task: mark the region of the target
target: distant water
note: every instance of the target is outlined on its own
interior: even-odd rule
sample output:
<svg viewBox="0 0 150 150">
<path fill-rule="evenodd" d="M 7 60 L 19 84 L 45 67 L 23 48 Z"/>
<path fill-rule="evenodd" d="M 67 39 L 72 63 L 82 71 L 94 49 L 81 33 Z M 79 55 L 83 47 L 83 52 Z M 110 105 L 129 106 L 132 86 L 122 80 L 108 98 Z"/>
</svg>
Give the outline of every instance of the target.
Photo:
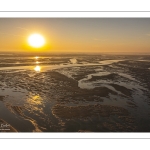
<svg viewBox="0 0 150 150">
<path fill-rule="evenodd" d="M 70 61 L 72 64 L 76 64 L 77 63 L 77 59 L 73 58 L 74 59 L 70 59 Z"/>
<path fill-rule="evenodd" d="M 124 61 L 122 60 L 109 60 L 101 61 L 98 63 L 88 63 L 84 61 L 80 61 L 82 62 L 78 63 L 77 59 L 73 58 L 70 59 L 68 58 L 69 61 L 61 59 L 60 57 L 58 58 L 56 57 L 55 61 L 51 60 L 51 56 L 50 58 L 46 57 L 37 57 L 39 58 L 33 57 L 19 57 L 14 58 L 10 57 L 3 58 L 3 63 L 0 63 L 1 67 L 0 70 L 15 70 L 19 69 L 30 70 L 34 70 L 34 69 L 37 65 L 41 67 L 42 68 L 41 71 L 43 71 L 55 69 L 66 67 L 82 66 L 95 65 L 106 65 L 121 61 Z M 52 64 L 54 65 L 51 65 Z M 7 66 L 9 67 L 6 67 Z"/>
</svg>

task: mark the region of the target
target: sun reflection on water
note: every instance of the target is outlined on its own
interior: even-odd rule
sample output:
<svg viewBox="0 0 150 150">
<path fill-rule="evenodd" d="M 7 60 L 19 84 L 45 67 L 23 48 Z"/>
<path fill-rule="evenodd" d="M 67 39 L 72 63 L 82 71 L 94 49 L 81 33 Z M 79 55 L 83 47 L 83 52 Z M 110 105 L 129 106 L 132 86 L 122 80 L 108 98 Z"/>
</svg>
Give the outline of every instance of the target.
<svg viewBox="0 0 150 150">
<path fill-rule="evenodd" d="M 33 69 L 37 72 L 40 72 L 41 71 L 41 67 L 39 66 L 37 66 Z"/>
<path fill-rule="evenodd" d="M 40 57 L 36 56 L 35 59 L 38 59 Z"/>
<path fill-rule="evenodd" d="M 38 95 L 33 95 L 35 96 L 31 96 L 28 100 L 29 103 L 30 101 L 30 104 L 34 104 L 39 105 L 41 104 L 42 98 Z"/>
<path fill-rule="evenodd" d="M 30 112 L 34 112 L 35 114 L 35 111 L 39 111 L 42 115 L 43 113 L 43 101 L 42 97 L 41 97 L 38 95 L 32 95 L 32 94 L 28 97 L 27 102 L 28 103 L 30 107 L 29 106 Z"/>
</svg>

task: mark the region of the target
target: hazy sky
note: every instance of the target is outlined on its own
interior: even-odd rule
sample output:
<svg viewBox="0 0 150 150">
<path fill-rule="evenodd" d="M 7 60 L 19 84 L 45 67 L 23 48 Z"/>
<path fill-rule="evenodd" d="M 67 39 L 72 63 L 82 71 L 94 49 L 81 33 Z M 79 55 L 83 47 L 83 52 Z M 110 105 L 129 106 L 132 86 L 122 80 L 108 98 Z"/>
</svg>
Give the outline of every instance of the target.
<svg viewBox="0 0 150 150">
<path fill-rule="evenodd" d="M 36 51 L 36 49 L 29 46 L 27 42 L 28 36 L 33 33 L 39 33 L 45 37 L 46 41 L 46 45 L 40 48 L 40 51 L 55 52 L 119 52 L 150 53 L 150 18 L 33 18 L 0 18 L 0 51 L 6 51 L 4 52 L 10 51 L 25 52 Z"/>
</svg>

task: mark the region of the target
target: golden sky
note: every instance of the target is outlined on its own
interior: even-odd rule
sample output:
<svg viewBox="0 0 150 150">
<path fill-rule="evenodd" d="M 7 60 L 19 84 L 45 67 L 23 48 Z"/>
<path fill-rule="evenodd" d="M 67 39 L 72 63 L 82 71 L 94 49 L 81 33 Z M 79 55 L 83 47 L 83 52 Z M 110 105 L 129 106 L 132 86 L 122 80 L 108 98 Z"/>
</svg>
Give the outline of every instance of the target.
<svg viewBox="0 0 150 150">
<path fill-rule="evenodd" d="M 0 18 L 0 51 L 3 52 L 64 52 L 86 52 L 84 53 L 91 52 L 98 52 L 102 53 L 104 52 L 135 53 L 150 53 L 150 18 Z M 30 46 L 27 41 L 28 37 L 33 33 L 37 33 L 43 36 L 46 42 L 44 46 L 37 48 Z"/>
</svg>

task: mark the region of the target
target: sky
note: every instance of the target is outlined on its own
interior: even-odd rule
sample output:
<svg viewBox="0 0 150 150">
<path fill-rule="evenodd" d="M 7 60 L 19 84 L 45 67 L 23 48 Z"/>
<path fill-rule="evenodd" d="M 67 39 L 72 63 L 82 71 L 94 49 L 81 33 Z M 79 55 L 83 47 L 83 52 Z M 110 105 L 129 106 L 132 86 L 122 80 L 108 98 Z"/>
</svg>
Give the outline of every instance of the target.
<svg viewBox="0 0 150 150">
<path fill-rule="evenodd" d="M 44 52 L 79 52 L 86 53 L 90 52 L 109 53 L 150 53 L 150 18 L 0 18 L 0 52 L 37 52 L 35 51 Z M 46 42 L 44 46 L 40 48 L 35 48 L 30 46 L 27 41 L 28 37 L 34 33 L 39 33 L 44 37 Z"/>
</svg>

